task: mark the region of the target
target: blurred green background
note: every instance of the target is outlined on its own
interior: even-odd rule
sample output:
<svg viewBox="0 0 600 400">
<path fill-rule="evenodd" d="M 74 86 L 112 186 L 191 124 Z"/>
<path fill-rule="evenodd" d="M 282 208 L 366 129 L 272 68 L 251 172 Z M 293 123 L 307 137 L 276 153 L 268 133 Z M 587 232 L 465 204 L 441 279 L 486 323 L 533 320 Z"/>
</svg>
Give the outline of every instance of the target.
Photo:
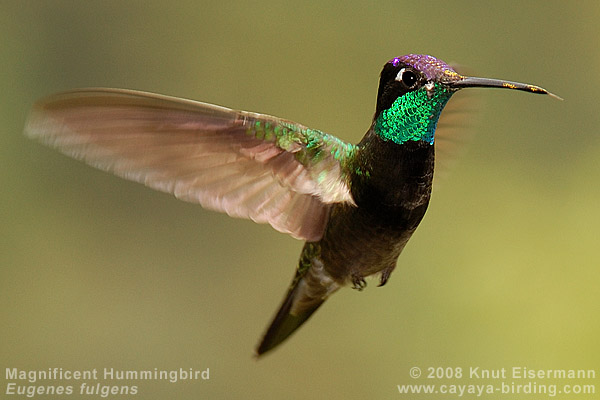
<svg viewBox="0 0 600 400">
<path fill-rule="evenodd" d="M 155 1 L 5 1 L 0 1 L 0 122 L 1 235 L 0 246 L 0 367 L 84 369 L 110 367 L 121 369 L 211 368 L 209 382 L 138 382 L 140 398 L 265 398 L 314 399 L 414 398 L 397 394 L 396 384 L 433 382 L 408 377 L 411 366 L 570 368 L 600 368 L 600 276 L 598 249 L 600 234 L 599 36 L 600 3 L 596 1 L 451 1 L 309 2 Z M 398 267 L 386 287 L 378 289 L 372 279 L 366 291 L 341 290 L 281 348 L 257 362 L 252 352 L 292 278 L 302 244 L 265 226 L 215 213 L 95 170 L 25 138 L 21 132 L 30 106 L 38 98 L 60 90 L 91 86 L 135 88 L 285 117 L 355 142 L 361 138 L 372 118 L 380 68 L 389 58 L 408 53 L 426 53 L 471 67 L 479 75 L 539 84 L 563 97 L 566 101 L 507 91 L 481 90 L 482 104 L 478 133 L 440 190 L 435 191 L 427 216 L 400 258 Z M 548 398 L 498 395 L 486 398 Z"/>
</svg>

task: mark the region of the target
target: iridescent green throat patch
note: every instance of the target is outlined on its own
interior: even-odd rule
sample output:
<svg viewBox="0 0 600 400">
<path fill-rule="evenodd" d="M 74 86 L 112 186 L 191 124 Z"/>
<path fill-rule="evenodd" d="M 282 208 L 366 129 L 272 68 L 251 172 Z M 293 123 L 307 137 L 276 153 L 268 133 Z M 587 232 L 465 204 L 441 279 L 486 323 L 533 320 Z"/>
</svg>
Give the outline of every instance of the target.
<svg viewBox="0 0 600 400">
<path fill-rule="evenodd" d="M 440 115 L 443 108 L 454 92 L 435 82 L 433 91 L 429 92 L 423 87 L 417 90 L 398 97 L 391 107 L 381 112 L 375 123 L 375 130 L 378 135 L 385 140 L 390 140 L 396 143 L 401 144 L 410 140 L 415 141 L 423 140 L 433 145 L 434 139 L 434 133 Z"/>
</svg>

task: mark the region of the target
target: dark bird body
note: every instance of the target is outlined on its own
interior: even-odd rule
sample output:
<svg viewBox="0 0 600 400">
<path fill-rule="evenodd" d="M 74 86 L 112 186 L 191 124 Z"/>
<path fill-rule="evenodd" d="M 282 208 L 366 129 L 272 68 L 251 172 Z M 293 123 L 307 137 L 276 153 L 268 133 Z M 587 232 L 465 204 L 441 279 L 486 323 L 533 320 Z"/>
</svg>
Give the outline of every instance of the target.
<svg viewBox="0 0 600 400">
<path fill-rule="evenodd" d="M 424 216 L 431 195 L 434 161 L 434 147 L 417 142 L 411 143 L 404 147 L 389 147 L 375 135 L 368 135 L 363 142 L 358 160 L 364 169 L 370 171 L 369 177 L 357 174 L 351 174 L 352 195 L 357 205 L 339 204 L 333 205 L 323 237 L 319 242 L 306 242 L 301 254 L 299 268 L 286 298 L 258 349 L 258 353 L 262 354 L 282 341 L 311 315 L 331 294 L 341 287 L 349 284 L 361 291 L 365 285 L 365 277 L 381 273 L 380 286 L 384 286 L 395 267 L 399 255 Z M 391 158 L 372 157 L 372 154 L 382 154 Z M 376 148 L 381 151 L 371 153 Z"/>
<path fill-rule="evenodd" d="M 37 104 L 27 123 L 26 133 L 94 166 L 212 209 L 270 224 L 276 229 L 305 241 L 295 276 L 283 302 L 257 350 L 259 355 L 277 346 L 301 325 L 333 293 L 345 285 L 363 290 L 366 277 L 380 274 L 380 287 L 387 282 L 401 252 L 425 214 L 431 194 L 435 156 L 434 135 L 440 113 L 453 93 L 464 87 L 500 87 L 550 95 L 540 87 L 510 82 L 461 76 L 445 63 L 430 56 L 407 55 L 388 61 L 382 72 L 373 122 L 361 142 L 353 145 L 319 131 L 288 121 L 265 115 L 233 110 L 203 103 L 140 92 L 115 89 L 87 89 L 54 95 Z"/>
</svg>

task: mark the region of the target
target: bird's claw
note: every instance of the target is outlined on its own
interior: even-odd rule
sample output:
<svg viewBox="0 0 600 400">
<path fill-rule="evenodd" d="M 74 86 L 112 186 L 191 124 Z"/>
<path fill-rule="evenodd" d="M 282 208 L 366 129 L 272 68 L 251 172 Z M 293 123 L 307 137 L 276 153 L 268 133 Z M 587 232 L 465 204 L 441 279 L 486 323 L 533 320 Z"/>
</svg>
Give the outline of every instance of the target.
<svg viewBox="0 0 600 400">
<path fill-rule="evenodd" d="M 384 286 L 387 282 L 391 274 L 391 269 L 390 271 L 386 270 L 385 269 L 381 275 L 380 282 L 378 286 L 379 287 L 380 287 Z"/>
<path fill-rule="evenodd" d="M 362 291 L 367 285 L 367 284 L 364 278 L 360 276 L 353 276 L 352 281 L 353 285 L 353 289 L 355 289 L 359 291 Z"/>
</svg>

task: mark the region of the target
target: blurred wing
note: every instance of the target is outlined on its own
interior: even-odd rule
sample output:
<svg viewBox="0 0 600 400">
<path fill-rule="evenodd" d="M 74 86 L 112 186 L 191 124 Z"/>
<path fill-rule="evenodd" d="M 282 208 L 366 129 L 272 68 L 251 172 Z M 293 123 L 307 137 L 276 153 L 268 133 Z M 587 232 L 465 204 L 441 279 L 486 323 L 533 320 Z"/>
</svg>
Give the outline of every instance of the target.
<svg viewBox="0 0 600 400">
<path fill-rule="evenodd" d="M 456 93 L 450 100 L 442 112 L 435 132 L 436 154 L 436 175 L 445 176 L 455 163 L 460 156 L 466 149 L 468 144 L 472 139 L 474 131 L 474 126 L 477 121 L 479 107 L 476 102 L 475 95 L 471 92 L 464 91 Z"/>
<path fill-rule="evenodd" d="M 458 159 L 466 150 L 470 141 L 471 141 L 479 121 L 480 109 L 480 98 L 478 91 L 470 90 L 461 90 L 453 95 L 444 108 L 438 122 L 435 134 L 436 156 L 436 169 L 434 181 L 435 183 L 434 188 L 439 188 L 439 182 L 445 179 Z M 466 67 L 453 65 L 453 68 L 461 73 L 465 72 Z"/>
<path fill-rule="evenodd" d="M 91 165 L 158 190 L 174 194 L 179 199 L 200 204 L 209 209 L 225 212 L 231 216 L 251 219 L 260 223 L 269 223 L 277 230 L 305 240 L 314 241 L 322 237 L 331 203 L 352 201 L 345 169 L 346 162 L 355 150 L 355 146 L 323 133 L 292 122 L 265 115 L 235 110 L 189 100 L 135 91 L 115 89 L 84 89 L 54 95 L 36 103 L 24 129 L 27 135 Z"/>
</svg>

